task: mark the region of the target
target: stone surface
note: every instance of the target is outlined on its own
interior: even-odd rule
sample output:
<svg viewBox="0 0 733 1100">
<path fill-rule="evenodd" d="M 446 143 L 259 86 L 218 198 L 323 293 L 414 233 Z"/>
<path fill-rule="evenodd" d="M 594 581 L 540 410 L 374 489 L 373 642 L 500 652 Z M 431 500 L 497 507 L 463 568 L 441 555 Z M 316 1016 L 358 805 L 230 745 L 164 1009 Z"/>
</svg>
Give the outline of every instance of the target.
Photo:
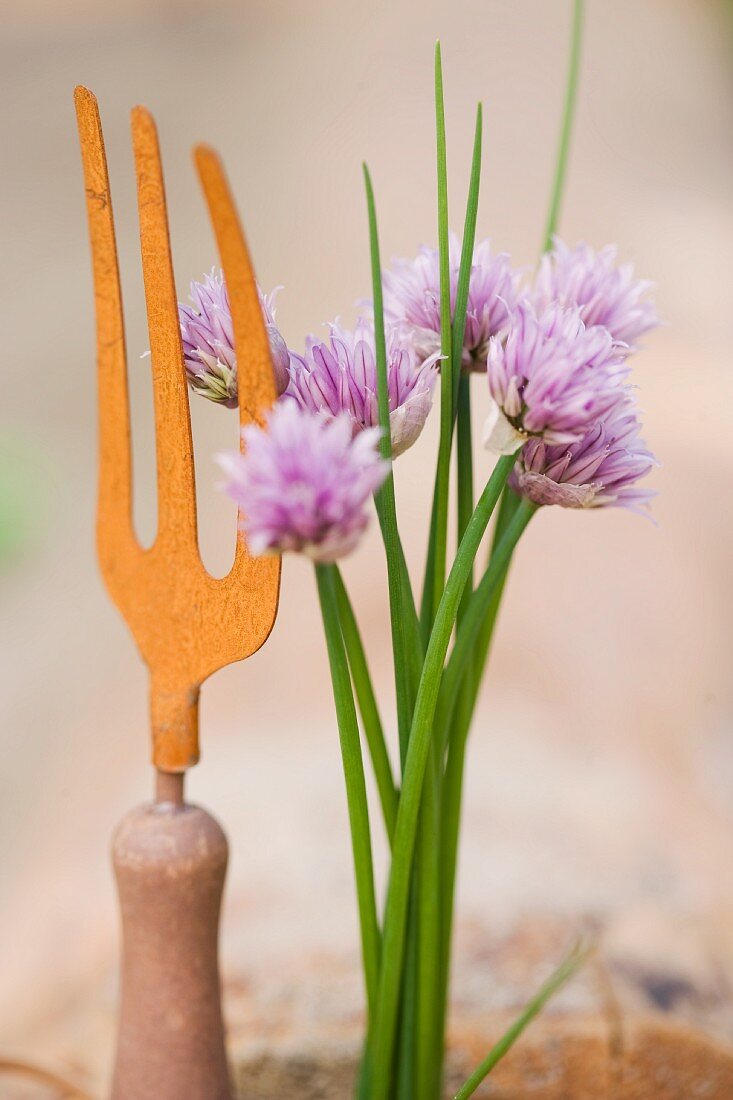
<svg viewBox="0 0 733 1100">
<path fill-rule="evenodd" d="M 604 1018 L 562 1016 L 537 1022 L 474 1094 L 491 1100 L 695 1100 L 729 1100 L 733 1092 L 733 1052 L 690 1029 L 652 1019 L 629 1019 L 619 1031 Z M 239 1064 L 237 1078 L 240 1100 L 273 1100 L 296 1094 L 300 1100 L 342 1100 L 352 1092 L 358 1047 L 350 1051 L 302 1052 L 285 1057 L 266 1053 Z M 481 1032 L 467 1028 L 454 1036 L 454 1048 L 447 1072 L 446 1100 L 453 1096 L 472 1068 L 511 1021 L 509 1017 L 482 1020 Z"/>
</svg>

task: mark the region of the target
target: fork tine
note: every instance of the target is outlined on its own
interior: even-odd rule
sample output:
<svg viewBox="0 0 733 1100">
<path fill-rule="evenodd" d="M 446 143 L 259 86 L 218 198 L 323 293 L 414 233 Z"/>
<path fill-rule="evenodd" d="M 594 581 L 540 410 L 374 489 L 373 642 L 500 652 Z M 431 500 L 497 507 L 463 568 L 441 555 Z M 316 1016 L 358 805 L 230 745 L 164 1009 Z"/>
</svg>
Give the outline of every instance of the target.
<svg viewBox="0 0 733 1100">
<path fill-rule="evenodd" d="M 123 311 L 113 214 L 104 141 L 97 100 L 89 89 L 78 85 L 74 95 L 83 166 L 92 257 L 96 321 L 99 409 L 99 471 L 97 531 L 98 550 L 103 574 L 108 582 L 117 561 L 139 549 L 134 533 L 132 514 L 132 477 L 129 408 Z"/>
<path fill-rule="evenodd" d="M 161 159 L 155 122 L 147 109 L 139 106 L 132 110 L 132 131 L 137 177 L 141 249 L 153 377 L 156 437 L 158 499 L 158 537 L 197 548 L 196 505 L 192 439 L 184 362 L 172 261 Z"/>
<path fill-rule="evenodd" d="M 275 401 L 276 387 L 268 340 L 262 315 L 254 272 L 246 241 L 221 161 L 216 152 L 206 145 L 198 145 L 194 151 L 195 162 L 207 202 L 228 287 L 238 359 L 238 383 L 240 422 L 242 426 L 252 423 L 263 424 L 265 414 Z M 246 368 L 240 357 L 239 348 L 247 350 Z"/>
<path fill-rule="evenodd" d="M 263 424 L 266 413 L 276 399 L 276 385 L 268 341 L 259 300 L 254 272 L 246 241 L 221 161 L 216 152 L 205 144 L 194 148 L 194 159 L 209 210 L 229 293 L 238 363 L 238 392 L 240 425 Z M 276 617 L 279 590 L 280 560 L 273 558 L 251 558 L 240 525 L 234 565 L 230 575 L 232 581 L 245 583 L 249 590 L 258 594 L 253 606 L 257 608 L 256 649 L 266 640 Z"/>
</svg>

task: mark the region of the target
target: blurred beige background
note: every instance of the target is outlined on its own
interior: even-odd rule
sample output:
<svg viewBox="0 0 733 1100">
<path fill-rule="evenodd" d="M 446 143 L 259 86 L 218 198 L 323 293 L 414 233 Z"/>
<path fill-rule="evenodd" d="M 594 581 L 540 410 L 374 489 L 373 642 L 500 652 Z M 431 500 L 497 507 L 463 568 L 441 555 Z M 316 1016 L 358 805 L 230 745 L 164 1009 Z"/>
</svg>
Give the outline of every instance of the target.
<svg viewBox="0 0 733 1100">
<path fill-rule="evenodd" d="M 375 178 L 384 256 L 407 254 L 435 237 L 431 49 L 442 38 L 446 79 L 452 224 L 461 225 L 476 99 L 486 104 L 485 172 L 478 229 L 523 265 L 534 264 L 542 235 L 563 89 L 569 10 L 566 0 L 437 0 L 166 3 L 27 0 L 3 12 L 1 38 L 0 301 L 3 353 L 0 405 L 0 492 L 7 525 L 0 568 L 0 1048 L 76 1066 L 97 1083 L 109 1057 L 117 925 L 107 850 L 111 829 L 127 807 L 149 795 L 146 674 L 97 577 L 94 555 L 95 387 L 90 269 L 71 93 L 83 81 L 99 96 L 108 144 L 127 308 L 129 360 L 134 409 L 137 517 L 144 538 L 155 531 L 151 404 L 133 189 L 127 108 L 144 101 L 156 114 L 164 149 L 179 295 L 217 259 L 188 153 L 195 140 L 213 142 L 226 159 L 264 287 L 283 283 L 277 319 L 291 345 L 368 293 L 369 269 L 360 161 L 367 158 Z M 577 124 L 561 231 L 569 241 L 614 242 L 657 287 L 658 308 L 667 322 L 636 361 L 649 442 L 660 457 L 656 526 L 628 514 L 542 513 L 519 553 L 472 742 L 460 887 L 459 952 L 501 940 L 525 921 L 600 922 L 612 960 L 679 978 L 681 1009 L 733 1039 L 733 758 L 731 644 L 733 241 L 733 17 L 721 0 L 590 0 Z M 277 629 L 262 653 L 207 683 L 202 702 L 203 758 L 189 789 L 226 824 L 233 850 L 222 941 L 230 1018 L 244 1031 L 247 1011 L 272 1021 L 285 1003 L 305 1027 L 341 987 L 356 990 L 356 930 L 338 746 L 311 574 L 303 561 L 287 560 Z M 232 415 L 194 399 L 202 547 L 211 569 L 225 571 L 233 545 L 233 514 L 215 490 L 214 452 L 237 437 Z M 347 567 L 383 699 L 391 686 L 382 559 L 375 531 Z M 420 570 L 437 417 L 398 467 L 399 506 L 411 563 Z M 458 995 L 491 997 L 491 967 L 471 971 Z M 478 424 L 484 393 L 475 381 Z"/>
</svg>

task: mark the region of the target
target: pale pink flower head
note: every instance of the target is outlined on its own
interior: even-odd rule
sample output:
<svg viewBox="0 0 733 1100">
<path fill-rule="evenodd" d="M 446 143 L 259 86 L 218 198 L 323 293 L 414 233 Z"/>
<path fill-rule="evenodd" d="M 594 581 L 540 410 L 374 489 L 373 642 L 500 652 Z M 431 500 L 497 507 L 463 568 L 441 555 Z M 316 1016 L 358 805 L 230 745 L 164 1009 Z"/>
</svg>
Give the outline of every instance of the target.
<svg viewBox="0 0 733 1100">
<path fill-rule="evenodd" d="M 229 408 L 235 408 L 238 402 L 237 381 L 237 359 L 234 346 L 234 334 L 228 291 L 223 274 L 217 274 L 214 269 L 201 283 L 193 281 L 190 287 L 191 306 L 179 304 L 179 316 L 187 378 L 192 391 Z M 283 392 L 288 382 L 288 349 L 275 323 L 274 303 L 277 289 L 266 296 L 258 286 L 258 292 L 269 342 L 278 395 Z"/>
<path fill-rule="evenodd" d="M 539 311 L 556 301 L 565 306 L 577 306 L 586 325 L 604 325 L 615 339 L 632 350 L 644 334 L 658 325 L 659 321 L 654 305 L 647 297 L 653 285 L 649 282 L 635 279 L 631 263 L 617 265 L 617 247 L 609 245 L 597 251 L 582 243 L 571 249 L 555 236 L 552 250 L 544 255 L 540 263 L 535 283 L 535 299 Z"/>
<path fill-rule="evenodd" d="M 655 492 L 637 484 L 657 463 L 641 438 L 638 412 L 631 398 L 625 394 L 609 413 L 589 428 L 580 440 L 569 445 L 549 445 L 539 438 L 530 439 L 522 449 L 510 476 L 510 485 L 517 492 L 539 505 L 555 504 L 568 508 L 590 508 L 618 506 L 641 512 L 646 510 Z"/>
<path fill-rule="evenodd" d="M 345 412 L 355 433 L 379 425 L 377 390 L 376 360 L 373 328 L 366 320 L 360 319 L 354 332 L 344 329 L 337 324 L 331 324 L 329 340 L 323 342 L 309 336 L 304 356 L 290 352 L 290 381 L 283 400 L 291 399 L 299 406 L 331 417 Z M 386 332 L 388 388 L 392 453 L 394 458 L 413 444 L 421 432 L 432 404 L 432 393 L 436 377 L 437 353 L 420 362 L 407 329 L 390 325 Z"/>
<path fill-rule="evenodd" d="M 390 467 L 378 454 L 379 429 L 367 429 L 354 436 L 349 418 L 344 414 L 328 419 L 291 401 L 281 401 L 270 411 L 265 428 L 250 426 L 243 429 L 244 453 L 228 452 L 217 457 L 226 477 L 223 488 L 238 504 L 250 551 L 255 555 L 290 551 L 304 553 L 317 562 L 331 562 L 353 551 L 368 523 L 367 502 L 383 481 Z"/>
<path fill-rule="evenodd" d="M 502 333 L 508 324 L 511 312 L 518 299 L 520 275 L 512 269 L 508 254 L 492 252 L 489 239 L 475 244 L 472 260 L 462 358 L 464 369 L 485 370 L 489 339 Z M 405 323 L 412 330 L 415 346 L 423 358 L 440 351 L 440 274 L 438 249 L 422 246 L 414 259 L 395 259 L 383 275 L 385 314 L 391 320 Z M 462 242 L 452 233 L 449 242 L 451 309 L 455 307 Z"/>
<path fill-rule="evenodd" d="M 512 454 L 532 436 L 540 437 L 545 443 L 562 445 L 578 441 L 592 424 L 610 410 L 624 391 L 627 371 L 622 350 L 605 327 L 585 325 L 577 308 L 565 309 L 554 303 L 538 316 L 530 300 L 525 300 L 516 307 L 506 339 L 492 338 L 488 355 L 487 376 L 492 403 L 484 432 L 484 443 L 490 449 L 503 454 Z"/>
</svg>

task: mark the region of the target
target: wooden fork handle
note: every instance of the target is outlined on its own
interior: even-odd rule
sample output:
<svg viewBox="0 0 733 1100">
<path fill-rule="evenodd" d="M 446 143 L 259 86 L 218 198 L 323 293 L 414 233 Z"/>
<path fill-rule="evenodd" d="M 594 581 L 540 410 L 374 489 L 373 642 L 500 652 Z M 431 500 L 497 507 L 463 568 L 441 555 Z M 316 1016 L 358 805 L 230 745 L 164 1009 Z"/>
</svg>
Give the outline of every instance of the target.
<svg viewBox="0 0 733 1100">
<path fill-rule="evenodd" d="M 121 906 L 123 949 L 120 1019 L 111 1100 L 231 1100 L 220 1000 L 218 960 L 218 923 L 228 855 L 227 839 L 217 822 L 201 808 L 169 801 L 136 808 L 123 819 L 113 839 L 113 861 Z"/>
</svg>

